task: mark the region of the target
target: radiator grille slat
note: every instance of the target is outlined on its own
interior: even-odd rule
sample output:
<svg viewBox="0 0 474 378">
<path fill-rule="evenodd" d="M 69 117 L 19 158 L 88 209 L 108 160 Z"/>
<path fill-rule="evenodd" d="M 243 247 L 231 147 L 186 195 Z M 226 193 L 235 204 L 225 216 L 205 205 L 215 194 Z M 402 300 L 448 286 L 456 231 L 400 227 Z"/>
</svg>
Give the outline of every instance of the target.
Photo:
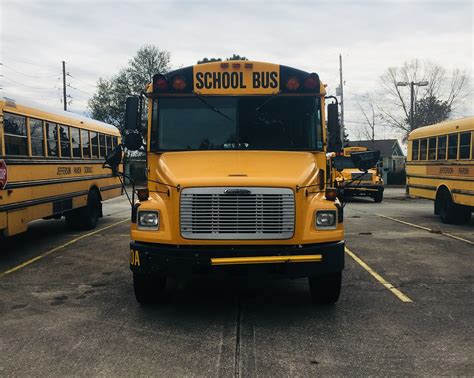
<svg viewBox="0 0 474 378">
<path fill-rule="evenodd" d="M 243 193 L 228 193 L 225 188 L 189 188 L 182 190 L 180 206 L 180 223 L 182 236 L 191 239 L 245 239 L 250 240 L 261 239 L 287 239 L 293 237 L 295 218 L 295 208 L 294 195 L 291 189 L 277 188 L 227 188 L 233 190 L 243 190 Z"/>
</svg>

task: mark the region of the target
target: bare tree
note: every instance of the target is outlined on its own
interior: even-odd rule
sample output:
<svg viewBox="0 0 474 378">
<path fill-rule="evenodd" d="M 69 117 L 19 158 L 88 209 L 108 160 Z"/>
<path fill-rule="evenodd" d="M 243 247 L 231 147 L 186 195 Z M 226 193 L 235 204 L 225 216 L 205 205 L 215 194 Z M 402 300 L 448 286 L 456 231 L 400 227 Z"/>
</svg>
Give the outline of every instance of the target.
<svg viewBox="0 0 474 378">
<path fill-rule="evenodd" d="M 360 130 L 359 139 L 363 139 L 375 141 L 375 136 L 376 120 L 378 116 L 375 109 L 376 107 L 375 101 L 373 95 L 368 93 L 363 96 L 360 96 L 364 99 L 362 102 L 358 102 L 358 106 L 361 112 L 364 117 L 367 124 Z"/>
<path fill-rule="evenodd" d="M 381 119 L 389 126 L 403 133 L 405 138 L 411 130 L 409 122 L 410 118 L 410 88 L 397 86 L 397 83 L 402 82 L 410 83 L 415 82 L 427 81 L 429 85 L 422 87 L 414 85 L 414 93 L 415 99 L 421 100 L 431 98 L 431 103 L 442 103 L 448 110 L 443 116 L 445 120 L 450 115 L 451 111 L 463 103 L 469 94 L 469 88 L 470 78 L 467 72 L 459 69 L 455 69 L 450 72 L 438 65 L 430 61 L 421 62 L 420 60 L 415 59 L 405 63 L 400 67 L 391 67 L 381 76 L 380 81 L 383 93 L 381 104 L 378 108 Z M 422 116 L 414 118 L 417 120 L 430 118 Z M 424 125 L 418 124 L 414 124 L 415 128 Z M 420 109 L 431 110 L 424 107 Z M 415 112 L 417 102 L 415 102 Z"/>
</svg>

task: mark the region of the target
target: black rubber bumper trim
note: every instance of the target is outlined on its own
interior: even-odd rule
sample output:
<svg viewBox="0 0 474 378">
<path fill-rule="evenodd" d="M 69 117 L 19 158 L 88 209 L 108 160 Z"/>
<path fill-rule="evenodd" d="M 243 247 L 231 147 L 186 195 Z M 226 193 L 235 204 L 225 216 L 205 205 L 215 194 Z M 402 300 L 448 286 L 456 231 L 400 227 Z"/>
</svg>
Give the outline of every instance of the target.
<svg viewBox="0 0 474 378">
<path fill-rule="evenodd" d="M 130 269 L 134 272 L 144 274 L 171 274 L 175 273 L 194 274 L 203 274 L 215 271 L 246 271 L 250 270 L 265 271 L 276 274 L 293 277 L 303 277 L 311 275 L 322 275 L 342 271 L 344 267 L 344 241 L 304 245 L 295 245 L 237 246 L 233 245 L 181 246 L 134 242 L 130 243 L 131 259 Z M 242 265 L 222 266 L 211 266 L 211 257 L 221 257 L 280 256 L 303 255 L 310 255 L 313 254 L 322 254 L 322 262 Z"/>
</svg>

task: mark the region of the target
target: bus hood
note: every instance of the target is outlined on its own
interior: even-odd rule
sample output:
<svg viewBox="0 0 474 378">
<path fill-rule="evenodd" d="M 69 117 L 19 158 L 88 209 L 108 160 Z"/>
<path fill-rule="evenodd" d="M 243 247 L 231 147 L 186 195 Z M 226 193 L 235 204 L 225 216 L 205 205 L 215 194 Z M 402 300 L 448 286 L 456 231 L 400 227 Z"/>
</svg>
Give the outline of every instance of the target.
<svg viewBox="0 0 474 378">
<path fill-rule="evenodd" d="M 316 156 L 309 152 L 261 151 L 194 151 L 192 152 L 170 152 L 159 155 L 149 155 L 149 166 L 156 167 L 155 176 L 149 178 L 175 185 L 179 185 L 183 188 L 187 187 L 210 186 L 248 186 L 293 187 L 305 185 L 315 178 L 317 170 Z"/>
</svg>

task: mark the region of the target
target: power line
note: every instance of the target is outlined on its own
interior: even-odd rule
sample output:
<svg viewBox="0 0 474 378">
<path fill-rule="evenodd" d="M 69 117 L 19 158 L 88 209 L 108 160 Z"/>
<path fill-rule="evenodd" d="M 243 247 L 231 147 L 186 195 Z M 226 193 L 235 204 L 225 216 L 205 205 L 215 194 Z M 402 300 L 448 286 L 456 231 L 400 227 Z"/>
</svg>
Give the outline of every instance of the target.
<svg viewBox="0 0 474 378">
<path fill-rule="evenodd" d="M 45 76 L 38 76 L 25 73 L 19 71 L 9 66 L 4 63 L 0 63 L 0 66 L 2 66 L 10 70 L 11 71 L 24 76 L 34 78 L 41 79 L 45 79 L 50 78 L 57 77 L 60 75 L 58 74 L 51 75 Z"/>
<path fill-rule="evenodd" d="M 52 90 L 57 89 L 57 87 L 46 88 L 42 87 L 43 88 L 27 85 L 10 78 L 6 76 L 3 76 L 3 78 L 18 85 L 37 90 L 51 91 Z"/>
<path fill-rule="evenodd" d="M 72 75 L 68 72 L 67 75 L 68 76 L 85 84 L 93 87 L 97 87 L 96 86 L 95 84 L 92 84 L 79 78 Z"/>
<path fill-rule="evenodd" d="M 93 95 L 92 94 L 81 89 L 77 88 L 73 86 L 69 83 L 68 82 L 67 86 L 74 90 L 76 90 L 85 94 L 89 96 Z"/>
</svg>

